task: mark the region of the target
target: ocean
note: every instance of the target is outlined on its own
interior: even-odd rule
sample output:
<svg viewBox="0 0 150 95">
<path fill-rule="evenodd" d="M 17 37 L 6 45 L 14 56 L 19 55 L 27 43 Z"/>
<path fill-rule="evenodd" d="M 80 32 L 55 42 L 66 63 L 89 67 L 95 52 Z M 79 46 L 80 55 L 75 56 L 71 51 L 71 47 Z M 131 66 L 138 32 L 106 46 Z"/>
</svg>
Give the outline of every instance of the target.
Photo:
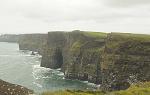
<svg viewBox="0 0 150 95">
<path fill-rule="evenodd" d="M 77 89 L 83 90 L 88 89 L 92 89 L 96 86 L 94 84 L 77 80 L 73 80 L 65 79 L 64 76 L 63 72 L 60 71 L 60 69 L 52 69 L 41 67 L 40 68 L 41 56 L 37 54 L 35 55 L 31 55 L 31 51 L 25 51 L 19 50 L 19 47 L 17 43 L 10 43 L 0 42 L 0 79 L 14 84 L 18 84 L 26 87 L 35 91 L 35 93 L 41 93 L 44 91 L 52 91 L 68 89 L 74 89 L 79 90 Z"/>
</svg>

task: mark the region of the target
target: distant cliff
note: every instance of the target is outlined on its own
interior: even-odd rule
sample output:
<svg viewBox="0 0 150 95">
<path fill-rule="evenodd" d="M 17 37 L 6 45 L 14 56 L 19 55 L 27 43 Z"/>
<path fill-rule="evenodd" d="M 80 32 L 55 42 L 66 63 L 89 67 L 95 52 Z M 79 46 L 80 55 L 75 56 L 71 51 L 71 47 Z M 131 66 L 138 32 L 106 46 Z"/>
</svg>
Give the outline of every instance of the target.
<svg viewBox="0 0 150 95">
<path fill-rule="evenodd" d="M 30 34 L 20 35 L 18 43 L 21 50 L 26 50 L 37 51 L 42 55 L 41 66 L 54 69 L 61 68 L 62 72 L 64 72 L 66 78 L 82 80 L 87 81 L 98 84 L 101 84 L 101 87 L 105 90 L 116 90 L 125 89 L 129 87 L 133 83 L 141 81 L 150 81 L 150 35 L 144 35 L 124 33 L 107 33 L 109 34 L 98 32 L 88 32 L 80 31 L 76 30 L 71 32 L 58 31 L 50 32 L 47 34 Z"/>
<path fill-rule="evenodd" d="M 42 54 L 44 45 L 48 44 L 46 43 L 47 41 L 47 34 L 21 34 L 23 35 L 19 35 L 19 42 L 18 40 L 19 45 L 19 49 L 22 50 L 28 50 L 40 53 L 41 54 Z"/>
<path fill-rule="evenodd" d="M 7 34 L 3 35 L 0 35 L 0 42 L 10 42 L 17 43 L 19 39 L 19 35 L 11 34 Z"/>
</svg>

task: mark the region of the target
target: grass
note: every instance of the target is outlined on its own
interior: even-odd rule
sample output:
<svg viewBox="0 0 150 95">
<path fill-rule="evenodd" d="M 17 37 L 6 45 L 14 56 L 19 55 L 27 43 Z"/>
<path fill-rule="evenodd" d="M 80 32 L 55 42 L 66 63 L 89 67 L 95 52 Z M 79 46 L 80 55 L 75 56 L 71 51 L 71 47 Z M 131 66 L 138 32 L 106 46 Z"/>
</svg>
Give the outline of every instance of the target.
<svg viewBox="0 0 150 95">
<path fill-rule="evenodd" d="M 45 92 L 40 95 L 150 95 L 150 82 L 146 82 L 144 83 L 140 83 L 133 85 L 126 90 L 117 91 L 111 92 L 107 92 L 107 93 L 103 91 L 84 91 L 76 90 L 78 91 L 72 90 L 59 91 L 53 92 Z"/>
<path fill-rule="evenodd" d="M 139 34 L 125 33 L 112 33 L 108 35 L 111 35 L 107 41 L 106 45 L 108 48 L 114 50 L 112 51 L 116 51 L 121 47 L 126 47 L 126 51 L 138 52 L 138 50 L 139 52 L 142 48 L 144 53 L 145 50 L 146 52 L 149 51 L 149 45 L 143 45 L 144 42 L 144 44 L 148 43 L 146 44 L 150 43 L 150 35 L 143 34 Z"/>
<path fill-rule="evenodd" d="M 146 83 L 141 83 L 133 85 L 129 88 L 126 90 L 119 91 L 113 92 L 112 91 L 112 95 L 150 95 L 150 82 L 144 82 Z"/>
<path fill-rule="evenodd" d="M 73 43 L 72 48 L 76 48 L 74 49 L 78 48 L 77 49 L 81 47 L 82 43 L 79 41 L 77 41 Z"/>
<path fill-rule="evenodd" d="M 100 39 L 105 38 L 107 37 L 107 33 L 99 32 L 83 32 L 85 36 L 89 37 L 98 38 L 102 38 Z"/>
<path fill-rule="evenodd" d="M 81 33 L 85 36 L 90 38 L 94 38 L 95 40 L 99 39 L 103 39 L 107 37 L 107 33 L 97 32 L 79 32 Z M 78 41 L 77 39 L 76 43 L 75 41 L 71 47 L 71 51 L 75 51 L 80 49 L 87 41 L 83 41 L 79 39 Z M 100 50 L 98 49 L 96 49 L 96 50 Z M 95 51 L 95 47 L 94 49 Z"/>
<path fill-rule="evenodd" d="M 149 41 L 150 39 L 150 35 L 146 34 L 148 35 L 144 34 L 139 34 L 125 33 L 113 33 L 111 34 L 117 37 L 121 36 L 119 37 L 132 40 L 145 41 Z"/>
<path fill-rule="evenodd" d="M 101 91 L 94 91 L 96 92 L 90 91 L 84 91 L 76 90 L 78 91 L 71 90 L 73 91 L 69 90 L 65 90 L 67 91 L 61 91 L 51 92 L 47 92 L 40 94 L 43 95 L 104 95 L 105 93 Z"/>
</svg>

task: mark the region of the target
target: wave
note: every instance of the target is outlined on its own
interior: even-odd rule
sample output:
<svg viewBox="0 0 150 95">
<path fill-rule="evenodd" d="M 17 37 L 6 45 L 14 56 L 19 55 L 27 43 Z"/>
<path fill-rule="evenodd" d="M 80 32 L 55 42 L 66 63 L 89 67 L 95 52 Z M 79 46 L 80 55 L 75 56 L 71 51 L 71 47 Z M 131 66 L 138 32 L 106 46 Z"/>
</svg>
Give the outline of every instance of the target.
<svg viewBox="0 0 150 95">
<path fill-rule="evenodd" d="M 33 70 L 32 72 L 34 79 L 47 78 L 49 78 L 49 76 L 45 76 L 41 73 L 46 73 L 51 70 L 48 68 L 40 67 L 40 65 L 34 65 L 32 66 Z"/>
<path fill-rule="evenodd" d="M 34 82 L 32 83 L 41 88 L 44 87 L 40 84 L 36 82 Z"/>
<path fill-rule="evenodd" d="M 42 57 L 38 52 L 34 52 L 35 55 L 32 55 L 32 52 L 34 51 L 25 50 L 21 50 L 18 52 L 20 52 L 28 56 L 33 56 L 38 57 Z"/>
<path fill-rule="evenodd" d="M 84 83 L 88 85 L 93 87 L 94 88 L 100 88 L 101 86 L 101 84 L 89 83 L 91 82 L 85 81 L 81 81 Z"/>
<path fill-rule="evenodd" d="M 58 73 L 60 74 L 56 74 L 60 76 L 64 76 L 64 73 L 62 72 Z"/>
<path fill-rule="evenodd" d="M 56 70 L 60 71 L 62 69 L 60 68 L 56 69 Z"/>
<path fill-rule="evenodd" d="M 42 67 L 39 66 L 41 65 L 33 65 L 32 69 L 33 67 L 33 72 L 32 72 L 34 79 L 43 79 L 50 78 L 54 78 L 58 77 L 63 79 L 64 75 L 65 74 L 57 69 L 53 69 Z"/>
</svg>

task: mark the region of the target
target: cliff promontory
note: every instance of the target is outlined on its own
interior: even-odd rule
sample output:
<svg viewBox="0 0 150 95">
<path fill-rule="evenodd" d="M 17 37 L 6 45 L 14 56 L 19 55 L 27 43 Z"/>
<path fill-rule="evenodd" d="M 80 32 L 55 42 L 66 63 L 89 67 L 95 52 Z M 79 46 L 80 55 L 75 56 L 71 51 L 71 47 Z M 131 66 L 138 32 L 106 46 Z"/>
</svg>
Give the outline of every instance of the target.
<svg viewBox="0 0 150 95">
<path fill-rule="evenodd" d="M 72 79 L 76 79 L 83 80 L 95 83 L 101 83 L 101 74 L 100 70 L 101 52 L 104 47 L 104 39 L 106 36 L 106 34 L 104 33 L 90 32 L 74 31 L 72 32 L 49 32 L 48 35 L 48 41 L 46 49 L 44 49 L 45 51 L 42 56 L 43 56 L 42 59 L 41 66 L 52 68 L 54 69 L 61 68 L 67 78 Z"/>
</svg>

